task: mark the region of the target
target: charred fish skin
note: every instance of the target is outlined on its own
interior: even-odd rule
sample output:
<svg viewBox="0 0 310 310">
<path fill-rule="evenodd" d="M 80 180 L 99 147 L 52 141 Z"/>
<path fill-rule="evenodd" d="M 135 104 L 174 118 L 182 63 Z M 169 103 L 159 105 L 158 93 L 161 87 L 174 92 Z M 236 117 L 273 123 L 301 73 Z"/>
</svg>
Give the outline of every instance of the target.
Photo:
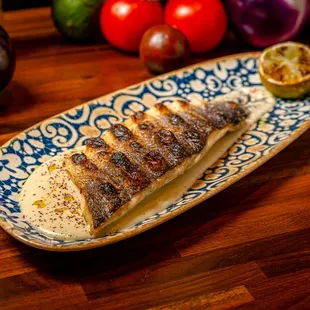
<svg viewBox="0 0 310 310">
<path fill-rule="evenodd" d="M 191 103 L 184 101 L 175 101 L 166 105 L 160 103 L 156 104 L 146 112 L 137 112 L 121 124 L 115 124 L 105 132 L 102 138 L 89 138 L 86 142 L 85 152 L 72 155 L 67 161 L 66 167 L 72 180 L 82 192 L 85 201 L 84 214 L 91 227 L 91 232 L 96 235 L 101 229 L 132 208 L 140 201 L 153 191 L 161 187 L 189 169 L 223 134 L 237 128 L 247 116 L 247 111 L 241 106 L 234 102 L 228 101 L 209 103 Z"/>
<path fill-rule="evenodd" d="M 125 154 L 117 151 L 113 148 L 108 145 L 103 139 L 99 138 L 91 139 L 86 141 L 86 150 L 85 154 L 103 171 L 117 184 L 127 190 L 129 195 L 131 196 L 146 186 L 149 182 L 147 178 L 143 175 L 139 168 L 130 161 Z"/>
<path fill-rule="evenodd" d="M 248 114 L 245 110 L 240 108 L 238 104 L 234 102 L 227 101 L 227 102 L 216 103 L 212 103 L 196 107 L 197 112 L 203 116 L 207 121 L 210 125 L 218 129 L 222 129 L 229 124 L 237 124 Z"/>
<path fill-rule="evenodd" d="M 182 118 L 197 131 L 198 131 L 204 141 L 205 141 L 213 129 L 211 125 L 198 113 L 193 109 L 188 101 L 182 100 L 176 100 L 169 105 L 169 109 L 176 115 L 181 117 Z"/>
<path fill-rule="evenodd" d="M 168 107 L 161 103 L 159 103 L 154 105 L 153 111 L 156 111 L 156 114 L 158 114 L 158 119 L 161 125 L 169 130 L 174 133 L 177 140 L 187 153 L 191 155 L 195 153 L 199 153 L 203 149 L 205 142 L 203 138 L 196 129 L 185 121 L 181 116 L 174 114 L 170 111 Z"/>
<path fill-rule="evenodd" d="M 166 129 L 166 127 L 162 126 L 159 121 L 155 118 L 146 113 L 142 112 L 138 112 L 130 118 L 133 129 L 136 135 L 140 137 L 146 147 L 155 150 L 157 150 L 164 159 L 170 169 L 177 166 L 179 164 L 188 156 L 185 150 L 180 144 L 172 131 Z"/>
<path fill-rule="evenodd" d="M 114 124 L 111 128 L 107 134 L 111 143 L 117 147 L 119 151 L 123 152 L 133 164 L 138 165 L 144 175 L 151 181 L 162 175 L 167 169 L 167 165 L 163 157 L 157 152 L 143 145 L 143 142 L 126 127 L 122 124 Z M 156 165 L 154 161 L 158 161 Z"/>
<path fill-rule="evenodd" d="M 100 138 L 94 139 L 86 141 L 86 155 L 94 161 L 100 168 L 117 186 L 122 188 L 123 190 L 127 192 L 129 199 L 138 191 L 139 191 L 146 187 L 151 181 L 145 176 L 140 168 L 134 163 L 122 152 L 120 152 L 109 146 L 107 144 L 104 140 Z M 102 147 L 98 147 L 100 144 Z"/>
<path fill-rule="evenodd" d="M 131 184 L 137 192 L 143 189 L 149 184 L 149 180 L 145 177 L 137 165 L 133 164 L 124 153 L 120 152 L 116 152 L 111 156 L 111 160 L 117 168 L 118 168 L 127 176 L 130 181 Z"/>
<path fill-rule="evenodd" d="M 88 214 L 92 214 L 90 218 L 88 215 L 88 220 L 92 222 L 94 229 L 100 226 L 102 222 L 111 216 L 122 204 L 127 202 L 127 199 L 122 199 L 122 195 L 116 188 L 96 166 L 88 161 L 84 153 L 74 153 L 68 160 L 67 164 L 68 168 L 67 168 L 74 181 L 82 192 L 87 203 L 87 207 L 89 210 Z"/>
</svg>

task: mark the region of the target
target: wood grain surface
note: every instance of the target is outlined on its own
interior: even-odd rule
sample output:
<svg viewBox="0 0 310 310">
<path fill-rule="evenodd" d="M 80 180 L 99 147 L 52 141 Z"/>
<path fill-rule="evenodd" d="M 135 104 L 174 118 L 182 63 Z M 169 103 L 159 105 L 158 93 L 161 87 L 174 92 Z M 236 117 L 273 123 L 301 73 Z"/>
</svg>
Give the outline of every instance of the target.
<svg viewBox="0 0 310 310">
<path fill-rule="evenodd" d="M 229 188 L 193 209 L 154 229 L 138 236 L 104 248 L 76 253 L 51 253 L 31 248 L 18 242 L 0 229 L 0 309 L 212 309 L 310 309 L 310 132 L 308 131 L 281 153 L 257 170 Z M 65 41 L 54 29 L 48 8 L 4 14 L 4 24 L 14 42 L 17 54 L 17 67 L 13 83 L 0 95 L 0 145 L 19 132 L 39 121 L 89 100 L 151 77 L 135 55 L 122 54 L 105 43 L 94 45 L 74 45 Z M 195 58 L 193 62 L 246 50 L 246 46 L 229 35 L 218 49 L 200 58 Z"/>
</svg>

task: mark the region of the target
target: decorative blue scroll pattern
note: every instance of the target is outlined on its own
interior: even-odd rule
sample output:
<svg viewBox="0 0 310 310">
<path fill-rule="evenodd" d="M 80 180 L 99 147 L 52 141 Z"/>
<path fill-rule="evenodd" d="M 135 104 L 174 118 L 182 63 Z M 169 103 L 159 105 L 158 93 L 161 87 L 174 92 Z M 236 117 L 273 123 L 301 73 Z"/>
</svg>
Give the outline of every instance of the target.
<svg viewBox="0 0 310 310">
<path fill-rule="evenodd" d="M 98 99 L 69 111 L 59 116 L 49 119 L 38 125 L 20 134 L 14 139 L 0 149 L 0 218 L 10 230 L 24 240 L 34 241 L 43 245 L 54 245 L 60 247 L 96 243 L 113 236 L 77 241 L 71 241 L 53 240 L 39 233 L 28 223 L 24 220 L 18 203 L 18 195 L 26 179 L 37 166 L 51 157 L 59 153 L 83 144 L 88 135 L 98 136 L 112 124 L 121 121 L 129 115 L 139 110 L 144 110 L 149 107 L 155 102 L 165 102 L 181 98 L 191 100 L 203 99 L 208 100 L 230 92 L 244 86 L 261 86 L 257 71 L 257 61 L 255 57 L 243 56 L 216 61 L 203 63 L 181 71 L 163 76 Z M 275 147 L 287 139 L 310 119 L 310 102 L 309 97 L 299 101 L 278 100 L 272 112 L 268 113 L 264 119 L 260 121 L 249 131 L 212 167 L 206 171 L 201 179 L 178 201 L 163 211 L 125 230 L 132 230 L 158 219 L 167 213 L 172 212 L 181 206 L 193 201 L 205 193 L 214 190 L 228 179 L 246 169 L 254 162 L 267 154 Z M 124 230 L 114 234 L 123 234 Z"/>
</svg>

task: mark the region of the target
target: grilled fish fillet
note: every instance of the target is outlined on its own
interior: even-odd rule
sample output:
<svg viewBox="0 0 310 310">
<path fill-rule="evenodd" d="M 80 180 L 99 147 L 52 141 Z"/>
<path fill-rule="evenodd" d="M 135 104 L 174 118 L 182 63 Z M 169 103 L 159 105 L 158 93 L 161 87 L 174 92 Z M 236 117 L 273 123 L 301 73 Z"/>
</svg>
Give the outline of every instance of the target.
<svg viewBox="0 0 310 310">
<path fill-rule="evenodd" d="M 86 147 L 84 152 L 74 154 L 66 160 L 66 168 L 72 180 L 81 191 L 83 198 L 82 206 L 85 218 L 89 224 L 92 235 L 99 236 L 102 229 L 119 218 L 134 207 L 147 196 L 182 174 L 200 160 L 213 145 L 228 132 L 237 130 L 244 125 L 247 114 L 247 110 L 233 101 L 209 102 L 197 102 L 175 101 L 166 105 L 158 103 L 145 112 L 137 112 L 121 124 L 115 124 L 100 138 L 91 138 L 86 141 Z"/>
</svg>

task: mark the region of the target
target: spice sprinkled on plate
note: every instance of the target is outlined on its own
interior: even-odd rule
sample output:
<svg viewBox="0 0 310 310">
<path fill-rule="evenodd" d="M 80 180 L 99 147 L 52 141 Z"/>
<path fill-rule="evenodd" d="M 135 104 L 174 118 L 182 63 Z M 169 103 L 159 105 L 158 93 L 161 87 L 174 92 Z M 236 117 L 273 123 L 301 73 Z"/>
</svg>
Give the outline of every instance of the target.
<svg viewBox="0 0 310 310">
<path fill-rule="evenodd" d="M 80 192 L 70 179 L 66 171 L 62 169 L 64 157 L 67 155 L 63 154 L 48 161 L 34 171 L 30 183 L 26 182 L 20 197 L 20 204 L 26 220 L 32 224 L 39 231 L 52 238 L 64 240 L 79 240 L 90 238 L 88 225 L 87 225 L 80 209 L 81 196 Z"/>
</svg>

